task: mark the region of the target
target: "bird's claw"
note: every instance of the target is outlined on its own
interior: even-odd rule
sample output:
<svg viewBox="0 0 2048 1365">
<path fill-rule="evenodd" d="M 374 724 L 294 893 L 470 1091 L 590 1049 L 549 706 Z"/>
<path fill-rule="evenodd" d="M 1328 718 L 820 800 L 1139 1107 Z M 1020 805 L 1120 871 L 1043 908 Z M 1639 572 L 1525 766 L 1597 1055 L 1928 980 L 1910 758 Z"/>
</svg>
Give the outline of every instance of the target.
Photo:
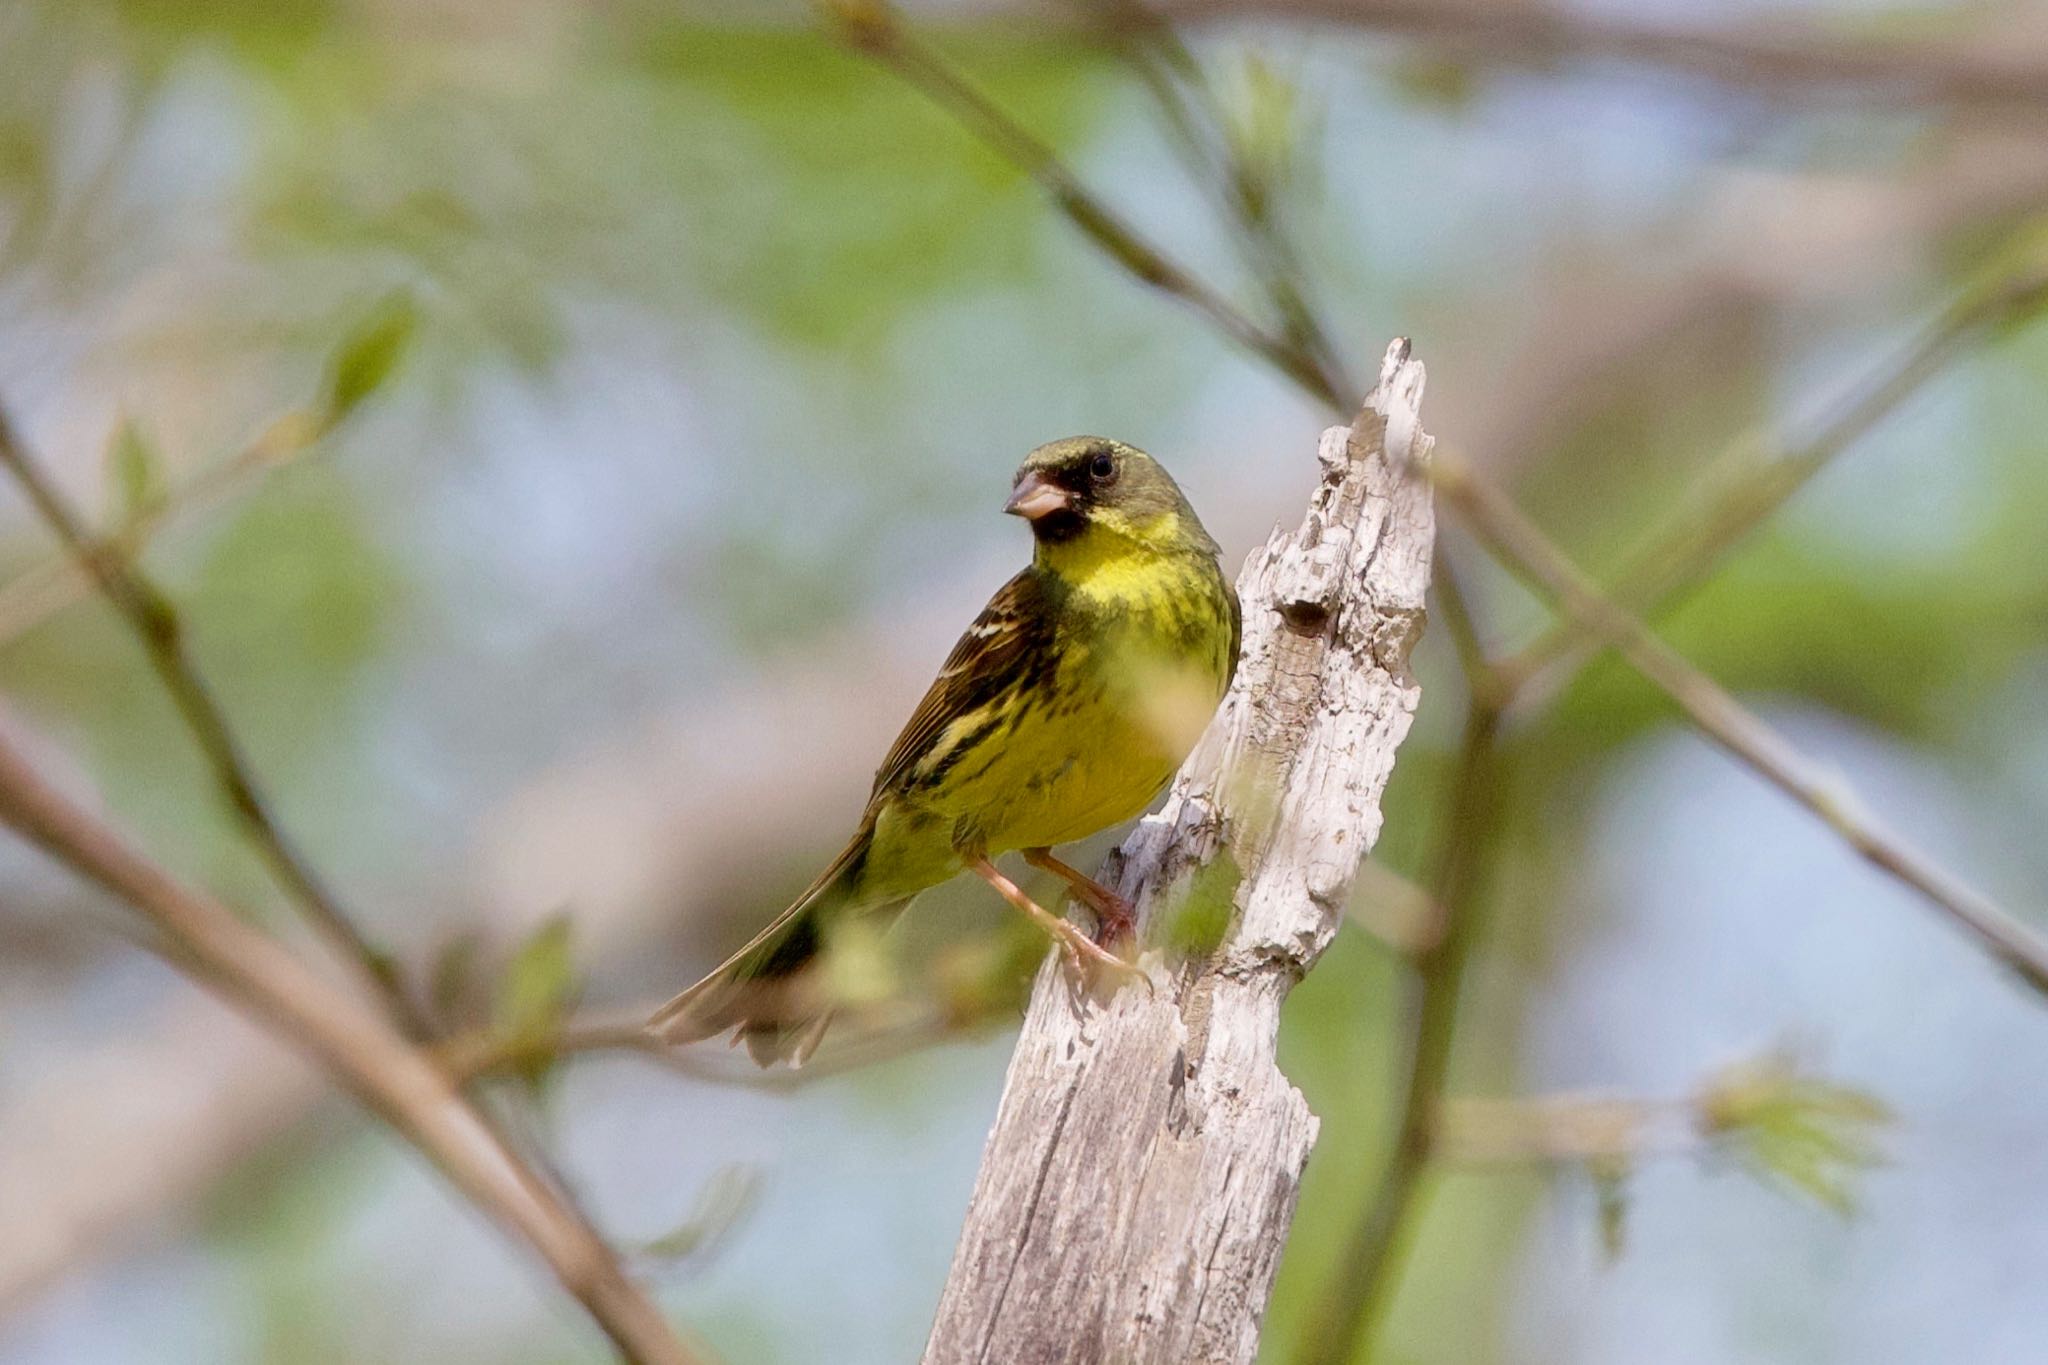
<svg viewBox="0 0 2048 1365">
<path fill-rule="evenodd" d="M 1095 916 L 1096 926 L 1093 942 L 1104 948 L 1134 938 L 1136 929 L 1136 907 L 1130 900 L 1091 881 L 1073 884 L 1069 888 L 1070 894 Z"/>
<path fill-rule="evenodd" d="M 1136 925 L 1135 906 L 1128 900 L 1112 893 L 1102 902 L 1090 905 L 1097 918 L 1095 942 L 1104 947 L 1131 940 L 1135 937 Z"/>
<path fill-rule="evenodd" d="M 1113 952 L 1069 922 L 1061 920 L 1055 934 L 1060 942 L 1063 961 L 1074 983 L 1085 990 L 1093 985 L 1091 967 L 1127 978 L 1133 978 L 1144 983 L 1149 994 L 1155 992 L 1150 976 L 1135 963 Z"/>
</svg>

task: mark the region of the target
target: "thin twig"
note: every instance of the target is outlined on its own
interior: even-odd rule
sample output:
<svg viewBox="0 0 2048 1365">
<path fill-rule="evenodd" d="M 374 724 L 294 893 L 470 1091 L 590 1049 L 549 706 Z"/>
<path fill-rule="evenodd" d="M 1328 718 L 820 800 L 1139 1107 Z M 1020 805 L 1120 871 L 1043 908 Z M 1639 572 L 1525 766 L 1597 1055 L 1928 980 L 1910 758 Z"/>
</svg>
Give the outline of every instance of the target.
<svg viewBox="0 0 2048 1365">
<path fill-rule="evenodd" d="M 718 1086 L 780 1093 L 803 1089 L 820 1081 L 946 1043 L 973 1038 L 974 1028 L 934 1010 L 868 1024 L 864 1032 L 857 1016 L 836 1026 L 835 1033 L 846 1034 L 800 1067 L 764 1069 L 750 1063 L 723 1066 L 710 1045 L 674 1046 L 649 1033 L 644 1022 L 652 1012 L 651 1006 L 625 1018 L 571 1020 L 553 1032 L 530 1038 L 507 1038 L 491 1033 L 456 1036 L 443 1041 L 436 1050 L 444 1066 L 464 1084 L 500 1073 L 575 1056 L 616 1055 L 645 1061 L 680 1076 Z"/>
<path fill-rule="evenodd" d="M 1600 594 L 1598 588 L 1499 491 L 1478 477 L 1457 455 L 1441 451 L 1433 471 L 1438 488 L 1500 561 L 1597 635 L 1612 638 L 1628 663 L 1683 708 L 1696 727 L 1834 829 L 1864 859 L 1922 895 L 2037 991 L 2048 994 L 2048 944 L 1982 893 L 1964 883 L 1864 816 L 1854 793 L 1843 782 L 1816 771 L 1792 745 L 1633 617 Z"/>
<path fill-rule="evenodd" d="M 384 1003 L 406 1033 L 417 1039 L 432 1036 L 432 1023 L 405 988 L 395 963 L 369 940 L 281 828 L 239 742 L 190 651 L 183 622 L 173 602 L 118 545 L 95 536 L 29 454 L 4 406 L 0 406 L 0 461 L 24 491 L 39 514 L 131 628 L 205 758 L 229 810 L 276 879 L 341 958 Z"/>
<path fill-rule="evenodd" d="M 1696 1098 L 1639 1099 L 1597 1094 L 1562 1094 L 1503 1099 L 1458 1098 L 1439 1107 L 1432 1142 L 1433 1159 L 1453 1166 L 1582 1165 L 1698 1153 L 1710 1144 Z"/>
<path fill-rule="evenodd" d="M 141 510 L 103 541 L 130 561 L 159 533 L 176 522 L 216 504 L 242 484 L 288 464 L 305 452 L 320 434 L 308 413 L 294 412 L 272 425 L 263 435 L 231 457 L 203 471 L 170 492 L 159 505 Z M 27 568 L 0 585 L 0 644 L 18 638 L 95 589 L 95 580 L 88 566 L 72 553 L 62 553 Z"/>
<path fill-rule="evenodd" d="M 1302 1358 L 1311 1365 L 1335 1365 L 1349 1359 L 1362 1334 L 1374 1334 L 1400 1278 L 1391 1270 L 1402 1257 L 1421 1219 L 1420 1189 L 1430 1161 L 1437 1116 L 1444 1095 L 1464 975 L 1478 934 L 1478 906 L 1490 868 L 1494 828 L 1503 807 L 1503 763 L 1497 746 L 1500 713 L 1486 689 L 1474 689 L 1451 785 L 1429 894 L 1443 916 L 1435 944 L 1414 957 L 1415 972 L 1398 1031 L 1400 1091 L 1393 1110 L 1394 1143 L 1378 1187 L 1354 1227 L 1318 1301 L 1322 1308 L 1301 1343 Z"/>
<path fill-rule="evenodd" d="M 1038 183 L 1067 220 L 1135 278 L 1192 308 L 1237 344 L 1259 356 L 1313 397 L 1342 414 L 1354 410 L 1360 398 L 1340 375 L 1327 371 L 1288 337 L 1259 324 L 1196 275 L 1160 250 L 1092 194 L 1043 141 L 1001 108 L 933 50 L 910 33 L 883 4 L 826 3 L 820 6 L 848 44 L 924 94 L 996 154 Z"/>
<path fill-rule="evenodd" d="M 1327 325 L 1311 304 L 1304 283 L 1305 269 L 1266 192 L 1259 169 L 1250 163 L 1231 127 L 1227 108 L 1211 77 L 1174 27 L 1151 17 L 1137 0 L 1104 0 L 1101 15 L 1111 47 L 1136 73 L 1157 106 L 1191 176 L 1214 198 L 1237 238 L 1240 253 L 1278 319 L 1282 336 L 1308 367 L 1332 380 L 1339 394 L 1356 391 L 1346 377 L 1349 369 Z"/>
<path fill-rule="evenodd" d="M 508 1232 L 532 1246 L 568 1292 L 581 1302 L 627 1360 L 639 1365 L 686 1365 L 703 1358 L 680 1341 L 651 1300 L 631 1281 L 604 1239 L 513 1153 L 447 1075 L 374 1010 L 332 987 L 274 939 L 243 922 L 230 908 L 180 883 L 128 844 L 122 836 L 51 786 L 6 735 L 0 733 L 0 820 L 72 871 L 125 902 L 161 929 L 167 959 L 289 1043 L 427 1156 L 461 1192 Z"/>
<path fill-rule="evenodd" d="M 1383 862 L 1369 859 L 1361 865 L 1346 912 L 1351 921 L 1405 959 L 1432 951 L 1441 941 L 1450 914 L 1430 890 L 1392 870 Z"/>
<path fill-rule="evenodd" d="M 1752 434 L 1733 444 L 1716 463 L 1728 472 L 1700 496 L 1664 520 L 1664 528 L 1616 574 L 1606 594 L 1623 610 L 1652 617 L 1680 591 L 1702 580 L 1726 554 L 1837 457 L 1865 437 L 1964 353 L 1969 343 L 2026 319 L 2048 305 L 2048 279 L 2031 270 L 2022 276 L 1966 295 L 1951 305 L 1895 361 L 1876 375 L 1804 444 L 1775 458 L 1759 460 L 1760 440 Z M 1527 646 L 1498 664 L 1498 676 L 1507 690 L 1520 694 L 1530 680 L 1569 655 L 1583 663 L 1615 641 L 1603 636 L 1588 636 L 1580 623 L 1566 619 L 1555 622 Z"/>
<path fill-rule="evenodd" d="M 1758 1178 L 1843 1215 L 1856 1207 L 1855 1181 L 1886 1158 L 1876 1136 L 1894 1120 L 1889 1107 L 1862 1090 L 1802 1071 L 1795 1054 L 1779 1050 L 1723 1067 L 1683 1098 L 1645 1099 L 1593 1094 L 1537 1096 L 1519 1099 L 1469 1099 L 1447 1104 L 1439 1114 L 1434 1153 L 1440 1162 L 1465 1166 L 1572 1166 L 1581 1168 L 1602 1187 L 1602 1231 L 1612 1254 L 1621 1239 L 1620 1183 L 1645 1160 L 1682 1156 L 1731 1161 Z"/>
<path fill-rule="evenodd" d="M 1507 0 L 1155 0 L 1151 8 L 1159 19 L 1187 22 L 1256 18 L 1327 22 L 1439 41 L 1506 63 L 1546 67 L 1564 59 L 1622 61 L 1793 96 L 1864 92 L 1886 102 L 1991 107 L 2025 113 L 2048 108 L 2048 63 L 2036 52 L 1981 53 L 1948 43 L 1882 41 L 1805 26 L 1700 29 L 1633 17 L 1627 10 L 1586 11 L 1566 4 Z"/>
</svg>

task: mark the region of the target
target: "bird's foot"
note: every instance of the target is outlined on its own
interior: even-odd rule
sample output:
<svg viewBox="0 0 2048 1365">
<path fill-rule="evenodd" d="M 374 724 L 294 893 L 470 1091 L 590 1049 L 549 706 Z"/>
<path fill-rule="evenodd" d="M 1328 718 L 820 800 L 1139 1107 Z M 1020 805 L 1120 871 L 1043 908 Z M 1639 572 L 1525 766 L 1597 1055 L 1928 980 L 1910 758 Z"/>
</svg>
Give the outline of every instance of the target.
<svg viewBox="0 0 2048 1365">
<path fill-rule="evenodd" d="M 1093 942 L 1106 948 L 1135 938 L 1136 926 L 1135 906 L 1129 899 L 1113 891 L 1052 855 L 1048 848 L 1025 849 L 1024 856 L 1028 862 L 1057 876 L 1066 884 L 1072 895 L 1092 912 L 1098 922 Z"/>
<path fill-rule="evenodd" d="M 1134 904 L 1127 898 L 1092 883 L 1100 899 L 1093 898 L 1077 889 L 1076 895 L 1086 903 L 1096 916 L 1097 924 L 1095 942 L 1105 947 L 1135 940 L 1136 914 Z"/>
<path fill-rule="evenodd" d="M 1053 938 L 1060 948 L 1064 964 L 1075 983 L 1085 990 L 1093 986 L 1093 971 L 1105 971 L 1124 978 L 1135 977 L 1144 981 L 1149 992 L 1154 989 L 1149 976 L 1133 962 L 1111 951 L 1072 923 L 1046 910 L 1035 902 L 981 854 L 967 854 L 962 856 L 969 868 L 986 881 L 1017 909 L 1028 916 Z"/>
<path fill-rule="evenodd" d="M 1045 925 L 1060 947 L 1064 963 L 1074 983 L 1084 989 L 1093 986 L 1097 972 L 1107 972 L 1118 978 L 1142 980 L 1151 990 L 1150 977 L 1134 962 L 1114 952 L 1067 920 L 1054 917 Z"/>
</svg>

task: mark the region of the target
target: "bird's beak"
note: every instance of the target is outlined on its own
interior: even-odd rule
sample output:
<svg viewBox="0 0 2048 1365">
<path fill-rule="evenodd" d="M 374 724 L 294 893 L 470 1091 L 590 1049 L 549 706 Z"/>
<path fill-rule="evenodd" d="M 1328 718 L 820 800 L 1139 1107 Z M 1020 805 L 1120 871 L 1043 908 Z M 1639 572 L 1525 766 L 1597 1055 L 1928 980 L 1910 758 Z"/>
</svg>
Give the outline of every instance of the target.
<svg viewBox="0 0 2048 1365">
<path fill-rule="evenodd" d="M 1004 508 L 1005 512 L 1034 521 L 1048 514 L 1069 507 L 1069 493 L 1046 480 L 1038 471 L 1029 471 L 1018 480 Z"/>
</svg>

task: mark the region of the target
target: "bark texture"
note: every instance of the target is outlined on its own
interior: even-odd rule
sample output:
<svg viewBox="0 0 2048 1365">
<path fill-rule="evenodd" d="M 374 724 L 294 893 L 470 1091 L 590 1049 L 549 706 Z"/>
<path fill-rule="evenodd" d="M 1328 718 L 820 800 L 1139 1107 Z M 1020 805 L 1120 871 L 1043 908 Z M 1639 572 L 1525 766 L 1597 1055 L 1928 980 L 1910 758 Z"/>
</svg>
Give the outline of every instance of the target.
<svg viewBox="0 0 2048 1365">
<path fill-rule="evenodd" d="M 1379 800 L 1419 698 L 1407 662 L 1422 629 L 1434 534 L 1426 466 L 1432 442 L 1418 423 L 1424 371 L 1396 341 L 1358 422 L 1323 433 L 1320 482 L 1298 530 L 1276 532 L 1238 577 L 1246 628 L 1237 680 L 1157 815 L 1145 819 L 1106 863 L 1101 879 L 1138 901 L 1152 991 L 1129 985 L 1107 1000 L 1080 997 L 1051 958 L 1037 981 L 925 1356 L 926 1363 L 1251 1362 L 1317 1121 L 1274 1059 L 1281 1004 L 1333 937 L 1358 868 L 1380 831 Z"/>
</svg>

